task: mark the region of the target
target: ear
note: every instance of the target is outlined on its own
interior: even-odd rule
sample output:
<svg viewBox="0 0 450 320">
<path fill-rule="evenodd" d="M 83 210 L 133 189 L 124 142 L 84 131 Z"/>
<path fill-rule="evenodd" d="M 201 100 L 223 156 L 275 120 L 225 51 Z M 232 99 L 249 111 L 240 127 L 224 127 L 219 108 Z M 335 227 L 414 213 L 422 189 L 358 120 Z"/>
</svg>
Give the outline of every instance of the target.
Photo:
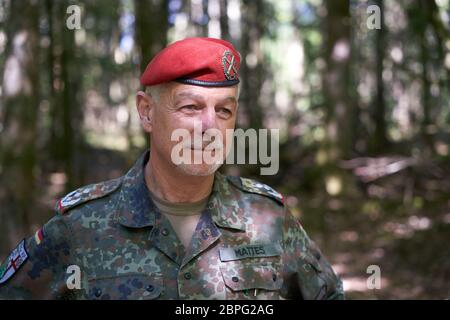
<svg viewBox="0 0 450 320">
<path fill-rule="evenodd" d="M 140 118 L 141 124 L 145 132 L 150 133 L 152 132 L 152 125 L 153 115 L 155 104 L 154 100 L 148 95 L 144 91 L 139 91 L 136 95 L 136 105 L 138 113 Z"/>
</svg>

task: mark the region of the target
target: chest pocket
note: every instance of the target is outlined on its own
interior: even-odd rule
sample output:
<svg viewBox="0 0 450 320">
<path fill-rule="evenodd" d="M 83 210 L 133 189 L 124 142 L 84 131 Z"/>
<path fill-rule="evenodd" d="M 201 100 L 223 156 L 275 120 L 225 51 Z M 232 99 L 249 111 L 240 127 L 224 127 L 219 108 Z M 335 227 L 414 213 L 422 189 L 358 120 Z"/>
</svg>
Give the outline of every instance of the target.
<svg viewBox="0 0 450 320">
<path fill-rule="evenodd" d="M 281 256 L 282 248 L 277 244 L 255 243 L 229 248 L 220 248 L 220 255 L 221 263 L 220 268 L 225 286 L 227 299 L 278 299 L 280 290 L 282 285 L 282 277 L 280 272 Z"/>
<path fill-rule="evenodd" d="M 125 274 L 121 275 L 106 277 L 101 277 L 89 280 L 88 297 L 90 299 L 99 300 L 142 300 L 157 299 L 162 294 L 163 286 L 162 275 Z"/>
<path fill-rule="evenodd" d="M 237 261 L 222 263 L 224 264 L 220 267 L 227 293 L 227 299 L 279 299 L 279 291 L 282 285 L 282 279 L 278 268 L 273 262 L 261 261 L 266 259 L 249 259 L 245 262 Z"/>
</svg>

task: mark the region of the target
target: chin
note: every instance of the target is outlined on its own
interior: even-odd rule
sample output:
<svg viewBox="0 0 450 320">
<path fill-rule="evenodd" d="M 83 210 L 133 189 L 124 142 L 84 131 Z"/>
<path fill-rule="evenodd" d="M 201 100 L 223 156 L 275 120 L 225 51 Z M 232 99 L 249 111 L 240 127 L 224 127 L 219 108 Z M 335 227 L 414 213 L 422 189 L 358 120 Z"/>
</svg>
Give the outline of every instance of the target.
<svg viewBox="0 0 450 320">
<path fill-rule="evenodd" d="M 217 164 L 210 165 L 204 164 L 182 164 L 177 166 L 177 168 L 183 172 L 185 174 L 195 176 L 208 176 L 213 174 L 220 168 L 222 164 L 221 163 L 217 163 Z"/>
</svg>

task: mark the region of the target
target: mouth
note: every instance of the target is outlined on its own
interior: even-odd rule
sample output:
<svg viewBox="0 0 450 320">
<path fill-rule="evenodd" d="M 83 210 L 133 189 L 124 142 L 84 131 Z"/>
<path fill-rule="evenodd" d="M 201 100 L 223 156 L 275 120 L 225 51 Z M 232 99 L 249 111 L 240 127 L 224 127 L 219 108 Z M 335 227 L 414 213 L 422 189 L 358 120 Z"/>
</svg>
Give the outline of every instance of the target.
<svg viewBox="0 0 450 320">
<path fill-rule="evenodd" d="M 221 148 L 214 148 L 209 150 L 205 150 L 207 146 L 205 146 L 201 148 L 196 148 L 192 146 L 187 148 L 188 149 L 189 149 L 193 151 L 211 151 L 209 152 L 216 151 L 220 151 L 223 149 Z"/>
</svg>

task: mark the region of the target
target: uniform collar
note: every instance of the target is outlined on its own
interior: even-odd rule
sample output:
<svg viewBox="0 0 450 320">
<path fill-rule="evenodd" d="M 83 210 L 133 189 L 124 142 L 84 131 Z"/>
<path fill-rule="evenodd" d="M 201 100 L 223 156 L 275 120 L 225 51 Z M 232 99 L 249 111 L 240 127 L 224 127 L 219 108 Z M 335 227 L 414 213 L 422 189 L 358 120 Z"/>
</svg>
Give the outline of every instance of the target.
<svg viewBox="0 0 450 320">
<path fill-rule="evenodd" d="M 235 229 L 245 231 L 245 220 L 246 222 L 244 207 L 240 202 L 241 198 L 239 190 L 233 187 L 229 181 L 223 175 L 216 171 L 212 194 L 207 207 L 210 210 L 213 221 L 220 227 Z"/>
<path fill-rule="evenodd" d="M 123 179 L 119 201 L 118 212 L 118 220 L 121 225 L 132 228 L 141 228 L 155 225 L 156 219 L 160 217 L 160 213 L 151 198 L 145 182 L 145 165 L 149 158 L 150 152 L 148 149 L 136 162 L 132 168 L 126 174 Z M 215 224 L 221 227 L 235 229 L 245 231 L 245 222 L 244 211 L 239 203 L 239 194 L 237 189 L 233 188 L 226 178 L 216 171 L 212 193 L 208 201 L 206 208 L 210 213 Z"/>
<path fill-rule="evenodd" d="M 144 169 L 149 157 L 149 151 L 147 150 L 136 162 L 130 170 L 126 174 L 123 179 L 119 202 L 118 212 L 119 214 L 118 220 L 121 225 L 133 228 L 140 228 L 155 225 L 155 213 L 158 212 L 155 205 L 152 201 L 145 182 Z"/>
</svg>

